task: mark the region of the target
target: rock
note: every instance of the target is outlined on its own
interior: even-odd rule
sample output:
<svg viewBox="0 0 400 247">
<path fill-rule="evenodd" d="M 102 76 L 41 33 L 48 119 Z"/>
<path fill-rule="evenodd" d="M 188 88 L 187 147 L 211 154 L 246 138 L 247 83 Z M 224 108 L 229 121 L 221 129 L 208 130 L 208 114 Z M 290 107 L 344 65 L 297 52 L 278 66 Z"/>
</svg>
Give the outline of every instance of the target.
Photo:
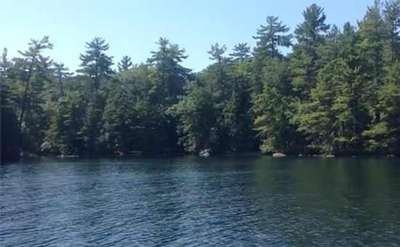
<svg viewBox="0 0 400 247">
<path fill-rule="evenodd" d="M 335 158 L 335 155 L 331 154 L 327 154 L 329 155 L 325 155 L 325 158 Z"/>
<path fill-rule="evenodd" d="M 272 157 L 277 158 L 281 158 L 286 157 L 286 154 L 277 152 L 278 153 L 273 153 Z"/>
<path fill-rule="evenodd" d="M 207 158 L 210 157 L 211 153 L 211 150 L 209 149 L 205 149 L 203 150 L 202 150 L 199 152 L 199 156 L 203 158 Z"/>
<path fill-rule="evenodd" d="M 143 151 L 137 150 L 132 150 L 128 152 L 128 156 L 137 157 L 138 157 L 143 155 Z"/>
<path fill-rule="evenodd" d="M 72 158 L 79 158 L 79 155 L 77 155 L 69 154 L 71 155 L 67 154 L 60 154 L 62 155 L 58 155 L 57 157 L 62 159 L 67 158 L 65 159 Z"/>
</svg>

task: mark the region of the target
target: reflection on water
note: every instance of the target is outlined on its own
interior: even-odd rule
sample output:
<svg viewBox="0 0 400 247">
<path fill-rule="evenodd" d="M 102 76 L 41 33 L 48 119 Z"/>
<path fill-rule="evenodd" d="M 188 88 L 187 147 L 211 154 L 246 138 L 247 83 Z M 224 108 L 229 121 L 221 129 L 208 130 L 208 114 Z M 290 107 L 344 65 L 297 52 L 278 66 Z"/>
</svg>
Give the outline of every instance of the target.
<svg viewBox="0 0 400 247">
<path fill-rule="evenodd" d="M 392 159 L 276 159 L 257 156 L 235 156 L 202 160 L 192 157 L 173 159 L 97 160 L 54 161 L 50 160 L 33 163 L 21 163 L 0 167 L 0 246 L 221 246 L 400 246 L 400 160 Z"/>
</svg>

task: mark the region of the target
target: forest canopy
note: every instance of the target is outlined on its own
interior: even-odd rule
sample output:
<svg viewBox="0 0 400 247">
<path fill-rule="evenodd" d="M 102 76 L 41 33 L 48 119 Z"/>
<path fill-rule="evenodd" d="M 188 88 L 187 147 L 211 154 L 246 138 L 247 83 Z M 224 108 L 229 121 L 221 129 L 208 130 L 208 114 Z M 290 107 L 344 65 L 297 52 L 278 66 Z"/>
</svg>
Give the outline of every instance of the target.
<svg viewBox="0 0 400 247">
<path fill-rule="evenodd" d="M 73 73 L 62 63 L 57 63 L 45 55 L 47 50 L 56 49 L 48 36 L 31 40 L 18 57 L 9 58 L 5 47 L 0 62 L 1 104 L 1 145 L 2 159 L 18 158 L 20 152 L 47 155 L 124 155 L 136 153 L 155 154 L 197 153 L 207 148 L 214 153 L 261 151 L 265 153 L 281 152 L 289 154 L 330 154 L 341 155 L 364 154 L 400 154 L 400 0 L 391 0 L 383 2 L 376 1 L 354 27 L 350 22 L 341 27 L 329 23 L 322 7 L 314 4 L 303 10 L 303 19 L 292 32 L 278 17 L 270 16 L 254 31 L 255 48 L 241 42 L 228 51 L 226 45 L 215 43 L 208 52 L 211 60 L 209 67 L 196 73 L 181 64 L 188 56 L 182 47 L 162 37 L 157 42 L 158 48 L 152 52 L 146 63 L 134 64 L 134 57 L 125 56 L 118 62 L 109 54 L 109 43 L 98 36 L 87 43 L 81 56 L 79 69 Z"/>
</svg>

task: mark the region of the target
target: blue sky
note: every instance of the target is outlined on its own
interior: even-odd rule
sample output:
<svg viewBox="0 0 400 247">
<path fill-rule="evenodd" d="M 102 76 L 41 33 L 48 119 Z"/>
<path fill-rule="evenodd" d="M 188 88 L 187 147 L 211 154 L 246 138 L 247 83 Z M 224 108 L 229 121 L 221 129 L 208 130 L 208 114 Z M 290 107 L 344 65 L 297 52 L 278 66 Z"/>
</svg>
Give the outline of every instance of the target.
<svg viewBox="0 0 400 247">
<path fill-rule="evenodd" d="M 340 25 L 348 21 L 354 24 L 363 17 L 368 5 L 372 4 L 373 0 L 263 0 L 142 0 L 1 0 L 0 31 L 0 48 L 8 47 L 10 56 L 17 56 L 17 50 L 25 49 L 28 41 L 32 38 L 39 38 L 48 34 L 55 48 L 49 54 L 58 62 L 63 62 L 74 71 L 79 66 L 79 54 L 83 52 L 85 43 L 97 35 L 104 38 L 111 44 L 109 53 L 117 63 L 123 55 L 130 55 L 135 63 L 146 61 L 151 51 L 157 48 L 155 43 L 159 37 L 166 37 L 186 50 L 188 57 L 184 64 L 196 71 L 200 70 L 210 63 L 207 52 L 212 44 L 216 42 L 226 44 L 228 48 L 239 42 L 245 42 L 254 45 L 252 37 L 255 33 L 258 26 L 264 23 L 267 15 L 279 16 L 281 20 L 293 30 L 302 20 L 302 11 L 312 3 L 316 3 L 325 8 L 328 23 Z"/>
</svg>

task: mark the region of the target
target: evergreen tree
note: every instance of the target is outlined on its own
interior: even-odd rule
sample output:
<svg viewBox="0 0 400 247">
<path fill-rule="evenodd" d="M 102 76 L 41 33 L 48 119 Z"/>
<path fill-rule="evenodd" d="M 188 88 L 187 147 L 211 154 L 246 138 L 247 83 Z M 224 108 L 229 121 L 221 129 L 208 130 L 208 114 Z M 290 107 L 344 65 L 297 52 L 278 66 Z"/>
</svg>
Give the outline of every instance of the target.
<svg viewBox="0 0 400 247">
<path fill-rule="evenodd" d="M 252 84 L 252 90 L 253 96 L 257 95 L 262 93 L 263 84 L 261 76 L 263 72 L 264 67 L 270 58 L 283 58 L 281 51 L 282 48 L 287 48 L 291 46 L 292 35 L 288 34 L 289 28 L 280 21 L 279 21 L 278 17 L 269 16 L 266 20 L 266 25 L 260 25 L 257 31 L 257 35 L 252 37 L 256 40 L 256 46 L 254 50 L 254 58 L 252 76 L 253 77 Z"/>
<path fill-rule="evenodd" d="M 7 57 L 7 49 L 4 49 L 0 63 L 0 91 L 1 131 L 1 154 L 0 152 L 1 159 L 1 163 L 10 161 L 14 161 L 19 158 L 20 150 L 20 130 L 18 127 L 17 116 L 15 110 L 15 96 L 14 98 L 10 86 L 11 82 L 9 76 L 11 64 Z"/>
<path fill-rule="evenodd" d="M 42 54 L 47 50 L 52 49 L 53 45 L 49 41 L 47 36 L 39 40 L 31 40 L 27 50 L 19 52 L 23 57 L 15 59 L 14 65 L 10 70 L 10 79 L 14 81 L 15 92 L 18 102 L 17 110 L 18 118 L 18 128 L 21 132 L 21 144 L 24 150 L 36 153 L 40 153 L 40 146 L 43 141 L 46 129 L 48 125 L 48 118 L 45 107 L 46 85 L 51 83 L 51 78 L 50 66 L 52 62 L 50 58 Z"/>
<path fill-rule="evenodd" d="M 118 64 L 118 68 L 119 72 L 122 72 L 127 70 L 131 68 L 132 66 L 132 62 L 130 57 L 128 56 L 123 56 L 121 60 Z"/>
<path fill-rule="evenodd" d="M 376 107 L 380 113 L 380 117 L 379 121 L 371 123 L 368 129 L 363 134 L 366 140 L 366 149 L 368 152 L 385 154 L 400 154 L 400 63 L 398 62 L 390 67 L 384 84 L 380 89 L 377 96 L 378 100 L 378 104 Z"/>
<path fill-rule="evenodd" d="M 382 113 L 379 107 L 379 92 L 384 84 L 385 72 L 384 55 L 385 45 L 387 42 L 387 34 L 385 24 L 382 15 L 379 1 L 375 1 L 374 5 L 368 8 L 367 12 L 363 20 L 359 23 L 358 40 L 356 45 L 359 55 L 359 59 L 357 63 L 359 67 L 358 70 L 359 78 L 363 83 L 362 103 L 368 111 L 369 118 L 365 121 L 365 125 L 367 125 L 368 129 L 365 128 L 363 134 L 367 147 L 366 152 L 376 148 L 371 148 L 371 139 L 375 139 L 374 135 L 378 133 L 381 129 L 379 123 L 381 123 Z"/>
<path fill-rule="evenodd" d="M 257 31 L 257 35 L 253 37 L 257 42 L 257 45 L 255 50 L 256 56 L 260 56 L 263 57 L 267 56 L 272 58 L 281 56 L 279 49 L 279 47 L 287 47 L 291 46 L 291 41 L 292 35 L 288 34 L 289 28 L 280 21 L 279 21 L 278 17 L 268 16 L 266 20 L 266 25 L 261 25 Z"/>
<path fill-rule="evenodd" d="M 109 46 L 104 39 L 97 37 L 91 41 L 85 44 L 87 49 L 84 54 L 81 54 L 80 57 L 81 62 L 79 72 L 91 79 L 90 89 L 96 94 L 102 85 L 101 83 L 111 78 L 112 74 L 114 73 L 111 67 L 113 65 L 112 58 L 105 53 L 109 50 Z"/>
<path fill-rule="evenodd" d="M 386 52 L 386 61 L 390 63 L 395 61 L 399 59 L 400 55 L 400 0 L 391 0 L 385 2 L 384 15 L 384 20 L 387 34 L 388 38 L 388 42 Z"/>
<path fill-rule="evenodd" d="M 47 131 L 45 141 L 41 148 L 43 152 L 65 155 L 78 155 L 82 154 L 85 147 L 84 133 L 82 133 L 82 128 L 85 118 L 85 107 L 87 103 L 82 92 L 78 90 L 68 91 L 58 101 L 51 113 L 49 128 Z"/>
<path fill-rule="evenodd" d="M 68 67 L 67 69 L 63 63 L 54 63 L 53 66 L 55 79 L 57 83 L 57 93 L 54 94 L 58 97 L 63 97 L 65 93 L 65 86 L 64 84 L 65 80 L 72 76 L 72 73 L 69 72 Z"/>
<path fill-rule="evenodd" d="M 202 81 L 196 81 L 188 90 L 188 94 L 182 98 L 182 100 L 171 108 L 170 112 L 176 116 L 179 120 L 178 129 L 180 136 L 179 141 L 187 152 L 196 153 L 204 149 L 209 149 L 214 150 L 218 149 L 217 126 L 217 112 L 210 87 L 205 86 Z"/>
<path fill-rule="evenodd" d="M 318 47 L 325 41 L 326 32 L 329 30 L 329 25 L 325 24 L 326 17 L 322 8 L 315 4 L 313 4 L 303 12 L 304 21 L 296 27 L 295 34 L 297 43 L 294 47 L 293 53 L 291 56 L 291 65 L 293 80 L 293 87 L 298 96 L 302 99 L 307 99 L 311 89 L 316 85 L 316 78 L 318 71 L 322 66 L 319 61 Z"/>
<path fill-rule="evenodd" d="M 88 84 L 86 91 L 88 99 L 82 130 L 85 142 L 85 149 L 87 153 L 91 155 L 101 150 L 99 141 L 100 133 L 100 129 L 102 125 L 102 118 L 105 102 L 105 98 L 107 83 L 114 73 L 111 67 L 113 64 L 112 57 L 107 55 L 106 53 L 109 48 L 109 46 L 104 39 L 96 37 L 90 42 L 86 43 L 86 53 L 80 55 L 81 63 L 79 72 L 87 78 Z"/>
<path fill-rule="evenodd" d="M 261 149 L 263 153 L 280 152 L 297 152 L 295 127 L 290 122 L 292 115 L 290 104 L 292 103 L 290 80 L 288 70 L 287 62 L 275 58 L 269 60 L 264 67 L 262 75 L 263 87 L 262 92 L 255 97 L 253 109 L 255 116 L 255 120 L 254 122 L 255 128 L 261 141 Z"/>
<path fill-rule="evenodd" d="M 310 101 L 301 105 L 300 112 L 298 116 L 299 130 L 306 134 L 310 141 L 310 146 L 312 149 L 325 154 L 343 154 L 347 152 L 356 152 L 360 140 L 357 137 L 355 129 L 357 121 L 353 112 L 353 104 L 354 83 L 355 77 L 353 72 L 343 59 L 336 59 L 324 67 L 319 73 L 317 86 L 311 92 Z"/>
<path fill-rule="evenodd" d="M 240 43 L 236 45 L 235 45 L 231 54 L 229 55 L 233 58 L 234 62 L 236 60 L 240 62 L 244 62 L 250 58 L 250 48 L 247 43 Z"/>
<path fill-rule="evenodd" d="M 190 70 L 182 66 L 181 62 L 186 59 L 185 50 L 180 48 L 175 44 L 171 44 L 170 41 L 164 38 L 160 38 L 158 42 L 159 47 L 157 51 L 151 51 L 152 55 L 147 61 L 156 68 L 156 78 L 153 90 L 154 94 L 155 103 L 169 106 L 177 102 L 177 97 L 183 93 L 183 89 L 190 75 Z"/>
</svg>

